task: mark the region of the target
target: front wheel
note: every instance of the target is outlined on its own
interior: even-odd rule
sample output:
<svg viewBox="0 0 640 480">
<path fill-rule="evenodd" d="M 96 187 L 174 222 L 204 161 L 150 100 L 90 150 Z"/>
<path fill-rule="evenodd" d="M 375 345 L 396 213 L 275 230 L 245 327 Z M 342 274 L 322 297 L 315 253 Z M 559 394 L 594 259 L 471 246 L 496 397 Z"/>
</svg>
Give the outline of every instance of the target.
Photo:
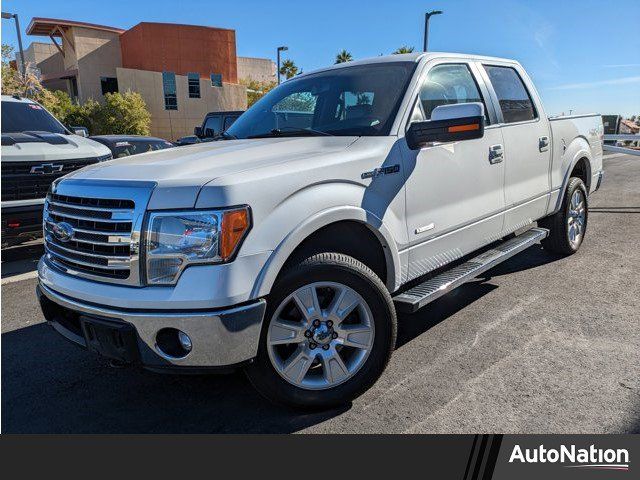
<svg viewBox="0 0 640 480">
<path fill-rule="evenodd" d="M 311 257 L 286 272 L 275 286 L 269 299 L 257 359 L 248 366 L 246 371 L 251 382 L 263 395 L 274 402 L 301 408 L 327 408 L 347 403 L 365 391 L 379 378 L 387 364 L 395 344 L 396 332 L 396 315 L 390 294 L 379 278 L 361 262 L 345 255 L 334 253 L 322 253 Z"/>
<path fill-rule="evenodd" d="M 588 204 L 587 191 L 584 183 L 580 178 L 572 177 L 569 181 L 560 210 L 553 215 L 539 221 L 539 225 L 550 230 L 549 236 L 541 242 L 545 250 L 564 255 L 570 255 L 578 251 L 583 241 L 587 226 L 588 216 Z"/>
</svg>

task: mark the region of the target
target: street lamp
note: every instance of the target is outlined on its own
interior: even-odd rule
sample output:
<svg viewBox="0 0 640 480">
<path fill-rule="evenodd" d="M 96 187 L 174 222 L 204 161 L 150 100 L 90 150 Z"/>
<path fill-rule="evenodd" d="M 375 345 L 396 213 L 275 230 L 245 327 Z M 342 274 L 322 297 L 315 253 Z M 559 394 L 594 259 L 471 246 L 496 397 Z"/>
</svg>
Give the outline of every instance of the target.
<svg viewBox="0 0 640 480">
<path fill-rule="evenodd" d="M 424 40 L 424 44 L 423 51 L 425 52 L 427 51 L 428 43 L 428 35 L 429 23 L 430 17 L 434 15 L 438 15 L 443 13 L 443 11 L 437 10 L 432 10 L 434 11 L 426 12 L 425 15 Z"/>
<path fill-rule="evenodd" d="M 5 12 L 2 12 L 1 15 L 3 19 L 9 19 L 13 18 L 15 21 L 19 50 L 21 61 L 21 65 L 22 75 L 25 76 L 26 68 L 23 49 L 20 29 L 19 24 L 18 15 Z"/>
<path fill-rule="evenodd" d="M 280 52 L 289 50 L 287 46 L 279 46 L 281 47 L 277 47 L 277 83 L 280 84 Z"/>
</svg>

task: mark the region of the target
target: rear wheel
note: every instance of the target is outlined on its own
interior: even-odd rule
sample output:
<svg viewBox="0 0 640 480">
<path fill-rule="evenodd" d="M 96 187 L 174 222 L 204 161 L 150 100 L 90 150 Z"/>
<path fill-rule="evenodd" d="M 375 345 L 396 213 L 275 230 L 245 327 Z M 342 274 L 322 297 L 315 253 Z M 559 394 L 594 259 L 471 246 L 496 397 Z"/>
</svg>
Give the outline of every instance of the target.
<svg viewBox="0 0 640 480">
<path fill-rule="evenodd" d="M 570 255 L 578 251 L 584 239 L 588 218 L 588 204 L 587 191 L 583 181 L 579 178 L 572 177 L 567 187 L 561 208 L 556 214 L 539 221 L 539 225 L 550 230 L 549 236 L 541 243 L 546 250 L 563 255 Z"/>
<path fill-rule="evenodd" d="M 339 405 L 350 401 L 368 389 L 382 373 L 395 346 L 396 326 L 396 315 L 390 295 L 378 277 L 364 265 L 351 257 L 335 253 L 322 253 L 311 257 L 285 273 L 274 288 L 269 300 L 257 358 L 247 369 L 247 373 L 254 386 L 270 400 L 296 407 L 310 407 L 321 408 Z"/>
</svg>

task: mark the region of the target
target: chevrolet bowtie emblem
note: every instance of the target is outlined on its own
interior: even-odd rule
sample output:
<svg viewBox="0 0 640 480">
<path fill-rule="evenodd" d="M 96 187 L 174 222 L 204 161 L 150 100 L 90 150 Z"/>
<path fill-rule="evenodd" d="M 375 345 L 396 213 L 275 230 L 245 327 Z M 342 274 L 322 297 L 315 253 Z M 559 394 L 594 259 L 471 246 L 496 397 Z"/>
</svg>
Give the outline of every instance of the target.
<svg viewBox="0 0 640 480">
<path fill-rule="evenodd" d="M 63 164 L 57 164 L 47 163 L 42 165 L 33 166 L 30 171 L 31 174 L 52 174 L 61 172 L 63 169 Z"/>
</svg>

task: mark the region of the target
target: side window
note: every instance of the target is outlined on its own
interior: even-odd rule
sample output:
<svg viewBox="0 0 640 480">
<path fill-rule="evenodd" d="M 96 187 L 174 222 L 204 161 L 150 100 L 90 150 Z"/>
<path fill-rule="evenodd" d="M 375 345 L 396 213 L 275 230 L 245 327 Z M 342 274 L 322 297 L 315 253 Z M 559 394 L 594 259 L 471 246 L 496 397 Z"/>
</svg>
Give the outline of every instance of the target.
<svg viewBox="0 0 640 480">
<path fill-rule="evenodd" d="M 429 71 L 427 78 L 421 88 L 419 96 L 426 119 L 429 120 L 434 109 L 439 106 L 462 103 L 475 102 L 483 103 L 485 112 L 485 122 L 488 124 L 487 110 L 476 83 L 471 72 L 466 64 L 442 64 L 434 67 Z"/>
<path fill-rule="evenodd" d="M 224 130 L 227 130 L 235 121 L 238 117 L 236 116 L 227 116 L 224 120 Z"/>
<path fill-rule="evenodd" d="M 206 130 L 209 129 L 213 130 L 214 134 L 220 134 L 222 129 L 222 118 L 219 114 L 215 116 L 212 116 L 207 118 L 205 122 L 204 129 L 203 133 L 206 134 Z"/>
<path fill-rule="evenodd" d="M 505 123 L 512 123 L 532 120 L 536 118 L 536 112 L 531 98 L 522 80 L 516 70 L 510 67 L 491 66 L 487 65 L 484 66 L 498 98 Z"/>
<path fill-rule="evenodd" d="M 189 98 L 201 98 L 200 89 L 200 75 L 197 73 L 187 73 L 188 81 L 188 92 Z"/>
<path fill-rule="evenodd" d="M 222 74 L 217 74 L 213 73 L 210 75 L 211 81 L 212 88 L 213 87 L 222 87 Z"/>
<path fill-rule="evenodd" d="M 176 90 L 175 76 L 175 72 L 162 72 L 163 84 L 163 89 L 165 110 L 178 110 Z"/>
</svg>

